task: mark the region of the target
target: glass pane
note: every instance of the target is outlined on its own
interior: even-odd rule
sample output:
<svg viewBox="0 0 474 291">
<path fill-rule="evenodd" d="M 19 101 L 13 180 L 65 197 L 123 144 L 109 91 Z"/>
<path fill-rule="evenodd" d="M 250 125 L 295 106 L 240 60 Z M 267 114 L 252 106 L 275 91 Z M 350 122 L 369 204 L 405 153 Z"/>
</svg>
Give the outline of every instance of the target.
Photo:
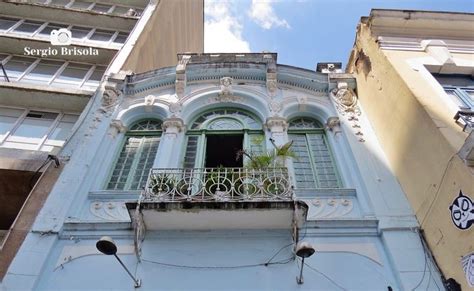
<svg viewBox="0 0 474 291">
<path fill-rule="evenodd" d="M 88 7 L 93 3 L 84 1 L 79 0 L 75 0 L 74 3 L 68 8 L 81 9 L 88 9 Z"/>
<path fill-rule="evenodd" d="M 46 142 L 50 141 L 55 140 L 65 141 L 66 139 L 70 133 L 78 117 L 77 115 L 73 115 L 65 114 L 61 119 L 61 120 L 56 127 L 49 136 Z"/>
<path fill-rule="evenodd" d="M 289 134 L 289 139 L 293 141 L 292 150 L 295 153 L 296 157 L 293 161 L 293 165 L 295 174 L 296 183 L 296 187 L 301 189 L 308 188 L 317 188 L 316 182 L 311 163 L 310 153 L 307 147 L 306 134 Z"/>
<path fill-rule="evenodd" d="M 70 0 L 52 0 L 50 3 L 50 5 L 63 7 L 70 3 L 72 1 Z"/>
<path fill-rule="evenodd" d="M 315 165 L 314 166 L 316 172 L 318 183 L 319 188 L 338 188 L 339 186 L 335 168 L 333 164 L 331 155 L 327 144 L 323 134 L 308 134 L 308 140 Z"/>
<path fill-rule="evenodd" d="M 13 56 L 4 66 L 4 67 L 10 80 L 18 78 L 35 60 L 36 59 L 32 58 Z"/>
<path fill-rule="evenodd" d="M 13 25 L 19 21 L 18 19 L 9 18 L 5 17 L 0 17 L 0 30 L 7 30 L 13 26 Z"/>
<path fill-rule="evenodd" d="M 197 153 L 198 140 L 198 136 L 188 136 L 188 140 L 186 150 L 184 161 L 184 168 L 194 168 L 195 164 L 195 161 Z"/>
<path fill-rule="evenodd" d="M 80 84 L 91 67 L 91 65 L 82 64 L 74 63 L 69 63 L 68 65 L 62 72 L 54 81 L 53 83 L 65 83 Z"/>
<path fill-rule="evenodd" d="M 14 124 L 23 113 L 25 111 L 21 109 L 16 109 L 4 108 L 0 107 L 0 136 L 2 136 L 12 129 L 12 128 Z"/>
<path fill-rule="evenodd" d="M 92 29 L 90 28 L 84 27 L 74 26 L 71 28 L 72 38 L 81 39 L 85 38 Z"/>
<path fill-rule="evenodd" d="M 464 102 L 457 94 L 455 89 L 445 89 L 446 94 L 450 97 L 450 98 L 459 108 L 464 109 L 468 109 L 469 107 L 468 105 L 464 103 Z"/>
<path fill-rule="evenodd" d="M 141 148 L 140 154 L 137 158 L 138 162 L 132 178 L 130 189 L 135 190 L 144 189 L 148 178 L 149 171 L 153 166 L 156 155 L 158 149 L 160 138 L 158 137 L 144 137 Z"/>
<path fill-rule="evenodd" d="M 124 190 L 127 179 L 132 167 L 133 161 L 138 150 L 141 142 L 141 138 L 129 137 L 124 145 L 115 165 L 111 178 L 107 187 L 107 189 L 116 190 Z"/>
<path fill-rule="evenodd" d="M 474 90 L 465 90 L 465 91 L 467 94 L 472 104 L 474 104 Z"/>
<path fill-rule="evenodd" d="M 17 137 L 34 138 L 43 138 L 46 134 L 50 126 L 52 125 L 58 114 L 56 113 L 45 112 L 35 111 L 30 111 L 20 125 L 14 132 L 13 136 Z"/>
<path fill-rule="evenodd" d="M 114 40 L 113 42 L 116 43 L 124 43 L 126 40 L 128 36 L 128 33 L 120 32 Z"/>
<path fill-rule="evenodd" d="M 128 12 L 129 8 L 129 7 L 120 6 L 116 6 L 113 11 L 113 14 L 122 15 L 126 14 Z"/>
<path fill-rule="evenodd" d="M 30 34 L 36 31 L 43 23 L 43 22 L 34 21 L 28 20 L 26 20 L 19 26 L 13 30 L 14 32 Z"/>
<path fill-rule="evenodd" d="M 90 40 L 98 41 L 102 41 L 106 42 L 109 41 L 115 32 L 106 30 L 101 30 L 97 29 L 90 38 Z"/>
<path fill-rule="evenodd" d="M 111 5 L 99 4 L 96 3 L 92 9 L 91 10 L 96 12 L 107 13 L 110 8 L 112 7 Z"/>
<path fill-rule="evenodd" d="M 38 33 L 41 35 L 47 35 L 49 36 L 52 30 L 57 30 L 61 28 L 66 28 L 69 26 L 65 24 L 61 24 L 51 23 L 49 24 Z"/>
<path fill-rule="evenodd" d="M 101 66 L 98 66 L 94 71 L 85 84 L 86 86 L 90 86 L 94 87 L 98 86 L 101 80 L 103 75 L 105 72 L 105 67 Z"/>
<path fill-rule="evenodd" d="M 24 80 L 32 81 L 37 82 L 44 83 L 48 83 L 54 75 L 63 64 L 64 62 L 60 61 L 42 60 L 34 67 L 34 69 L 29 72 L 23 79 Z"/>
</svg>

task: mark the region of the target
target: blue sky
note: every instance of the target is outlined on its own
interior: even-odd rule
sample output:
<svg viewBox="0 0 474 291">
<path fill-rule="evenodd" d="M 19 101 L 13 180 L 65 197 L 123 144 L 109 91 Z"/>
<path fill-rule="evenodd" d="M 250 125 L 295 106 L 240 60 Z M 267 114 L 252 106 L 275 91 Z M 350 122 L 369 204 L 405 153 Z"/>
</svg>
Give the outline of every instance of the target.
<svg viewBox="0 0 474 291">
<path fill-rule="evenodd" d="M 468 0 L 298 0 L 205 0 L 205 52 L 256 52 L 269 51 L 278 53 L 278 63 L 311 69 L 315 69 L 316 62 L 342 62 L 345 67 L 353 43 L 357 24 L 361 16 L 368 16 L 372 8 L 406 9 L 469 12 L 474 13 L 474 0 Z"/>
</svg>

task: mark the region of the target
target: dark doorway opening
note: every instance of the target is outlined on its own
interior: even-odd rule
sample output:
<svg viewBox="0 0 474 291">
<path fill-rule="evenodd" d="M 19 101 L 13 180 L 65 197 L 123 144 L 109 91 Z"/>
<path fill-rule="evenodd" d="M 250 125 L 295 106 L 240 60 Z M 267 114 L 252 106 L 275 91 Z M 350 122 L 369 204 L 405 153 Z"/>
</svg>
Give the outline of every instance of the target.
<svg viewBox="0 0 474 291">
<path fill-rule="evenodd" d="M 237 135 L 207 135 L 206 152 L 205 167 L 243 167 L 243 161 L 240 157 L 238 160 L 236 158 L 238 151 L 242 150 L 243 144 L 243 134 Z"/>
</svg>

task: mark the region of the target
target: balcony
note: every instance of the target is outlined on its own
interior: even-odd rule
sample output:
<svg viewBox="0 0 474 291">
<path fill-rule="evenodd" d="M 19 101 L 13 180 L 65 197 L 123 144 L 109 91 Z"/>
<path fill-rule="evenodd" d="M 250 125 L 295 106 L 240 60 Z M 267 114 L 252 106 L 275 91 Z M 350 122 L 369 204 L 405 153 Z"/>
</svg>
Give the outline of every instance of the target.
<svg viewBox="0 0 474 291">
<path fill-rule="evenodd" d="M 292 200 L 293 196 L 293 191 L 286 168 L 249 169 L 245 168 L 204 168 L 192 169 L 179 168 L 177 169 L 152 169 L 141 201 L 154 202 L 193 201 L 198 202 L 213 201 L 217 202 L 240 201 L 285 201 Z"/>
<path fill-rule="evenodd" d="M 293 201 L 293 190 L 287 168 L 254 169 L 240 168 L 172 168 L 168 169 L 151 169 L 145 189 L 138 202 L 126 204 L 133 219 L 142 219 L 145 224 L 147 230 L 169 230 L 240 229 L 291 229 L 295 221 L 302 221 L 307 209 L 306 204 Z M 134 215 L 137 208 L 141 211 L 141 216 Z"/>
</svg>

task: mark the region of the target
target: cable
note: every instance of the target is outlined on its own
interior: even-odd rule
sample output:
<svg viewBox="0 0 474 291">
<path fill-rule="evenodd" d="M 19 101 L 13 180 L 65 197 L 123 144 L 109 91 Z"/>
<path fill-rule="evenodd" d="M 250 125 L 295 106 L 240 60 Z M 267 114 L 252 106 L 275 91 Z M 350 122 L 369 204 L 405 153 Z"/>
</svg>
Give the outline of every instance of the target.
<svg viewBox="0 0 474 291">
<path fill-rule="evenodd" d="M 426 272 L 426 268 L 428 263 L 427 258 L 427 254 L 425 249 L 424 248 L 423 240 L 421 238 L 422 237 L 420 237 L 422 245 L 423 249 L 424 255 L 425 260 L 424 265 L 423 275 L 421 279 L 418 283 L 412 290 L 412 291 L 417 289 L 422 283 L 424 280 L 424 279 Z"/>
<path fill-rule="evenodd" d="M 429 215 L 433 207 L 435 202 L 437 199 L 448 170 L 453 160 L 453 159 L 456 155 L 456 153 L 451 156 L 451 157 L 448 161 L 448 162 L 442 176 L 439 185 L 438 183 L 438 188 L 432 200 L 424 217 L 420 224 L 420 227 L 423 227 L 424 223 L 426 219 Z"/>
<path fill-rule="evenodd" d="M 338 284 L 332 279 L 328 276 L 323 273 L 315 268 L 311 266 L 307 263 L 305 262 L 304 264 L 309 268 L 315 272 L 323 276 L 324 277 L 333 284 L 342 290 L 346 290 L 345 288 Z"/>
<path fill-rule="evenodd" d="M 267 264 L 269 264 L 282 250 L 286 248 L 295 244 L 294 242 L 293 242 L 289 244 L 284 246 L 277 251 L 266 263 Z"/>
<path fill-rule="evenodd" d="M 32 189 L 34 185 L 32 185 L 33 180 L 35 177 L 39 172 L 42 168 L 50 162 L 51 158 L 49 155 L 46 160 L 43 163 L 35 172 L 31 177 L 28 184 L 30 189 Z"/>
<path fill-rule="evenodd" d="M 225 266 L 199 266 L 183 265 L 167 263 L 145 259 L 142 259 L 142 261 L 164 266 L 181 268 L 196 269 L 230 269 L 249 268 L 262 266 L 266 266 L 276 264 L 285 264 L 290 262 L 294 259 L 293 255 L 292 257 L 282 260 L 274 262 L 268 263 L 249 264 L 245 265 Z"/>
</svg>

